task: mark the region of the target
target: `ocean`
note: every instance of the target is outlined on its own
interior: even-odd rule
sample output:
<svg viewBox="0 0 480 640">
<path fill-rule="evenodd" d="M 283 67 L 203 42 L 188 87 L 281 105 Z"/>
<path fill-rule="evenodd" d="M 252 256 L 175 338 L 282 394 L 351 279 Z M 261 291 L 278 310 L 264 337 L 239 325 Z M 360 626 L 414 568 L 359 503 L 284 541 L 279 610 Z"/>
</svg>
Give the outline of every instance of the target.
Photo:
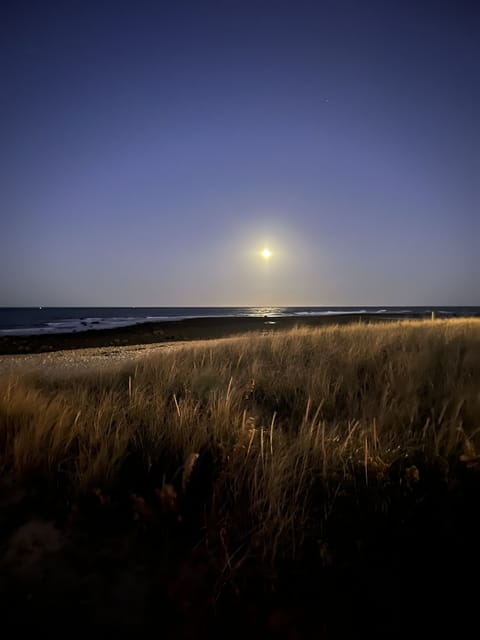
<svg viewBox="0 0 480 640">
<path fill-rule="evenodd" d="M 438 317 L 480 317 L 480 307 L 416 307 L 343 307 L 327 306 L 295 307 L 267 306 L 263 307 L 31 307 L 9 308 L 0 306 L 0 335 L 24 335 L 79 332 L 81 331 L 120 327 L 147 322 L 154 322 L 204 317 L 267 316 L 271 317 L 294 316 L 374 313 L 378 314 L 399 313 L 413 313 L 429 316 L 433 310 Z"/>
</svg>

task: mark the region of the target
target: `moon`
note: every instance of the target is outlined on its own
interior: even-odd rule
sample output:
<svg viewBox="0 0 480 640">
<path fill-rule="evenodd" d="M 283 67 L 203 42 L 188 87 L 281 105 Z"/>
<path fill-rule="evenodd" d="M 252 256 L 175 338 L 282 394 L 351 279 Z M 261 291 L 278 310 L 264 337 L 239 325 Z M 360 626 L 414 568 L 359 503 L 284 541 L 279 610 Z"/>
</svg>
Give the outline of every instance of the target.
<svg viewBox="0 0 480 640">
<path fill-rule="evenodd" d="M 272 253 L 271 252 L 268 248 L 264 248 L 261 252 L 262 257 L 266 260 L 267 260 L 271 257 Z"/>
</svg>

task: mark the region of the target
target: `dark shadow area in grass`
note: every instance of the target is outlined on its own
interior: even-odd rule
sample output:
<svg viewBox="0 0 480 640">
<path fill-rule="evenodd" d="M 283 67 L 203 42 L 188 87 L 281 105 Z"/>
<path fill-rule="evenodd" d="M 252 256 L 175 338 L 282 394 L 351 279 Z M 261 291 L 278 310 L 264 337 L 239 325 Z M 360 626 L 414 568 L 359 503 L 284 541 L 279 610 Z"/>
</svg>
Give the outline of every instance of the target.
<svg viewBox="0 0 480 640">
<path fill-rule="evenodd" d="M 263 637 L 278 638 L 405 637 L 431 637 L 432 633 L 465 631 L 474 622 L 477 594 L 474 580 L 480 569 L 478 499 L 480 492 L 480 467 L 453 460 L 432 463 L 417 453 L 399 459 L 365 484 L 364 469 L 356 469 L 332 503 L 321 482 L 311 496 L 317 501 L 317 520 L 313 519 L 295 558 L 279 556 L 272 566 L 248 532 L 251 514 L 236 512 L 226 483 L 208 455 L 203 456 L 187 490 L 182 492 L 180 480 L 169 486 L 170 495 L 160 486 L 155 471 L 139 480 L 136 468 L 128 463 L 123 471 L 124 483 L 108 496 L 97 489 L 76 497 L 41 485 L 3 486 L 1 543 L 3 551 L 0 606 L 3 623 L 19 626 L 30 624 L 49 630 L 68 625 L 105 625 L 110 629 L 156 628 L 162 637 L 177 638 Z M 215 493 L 223 508 L 216 510 L 213 497 Z M 137 491 L 126 491 L 128 484 Z"/>
</svg>

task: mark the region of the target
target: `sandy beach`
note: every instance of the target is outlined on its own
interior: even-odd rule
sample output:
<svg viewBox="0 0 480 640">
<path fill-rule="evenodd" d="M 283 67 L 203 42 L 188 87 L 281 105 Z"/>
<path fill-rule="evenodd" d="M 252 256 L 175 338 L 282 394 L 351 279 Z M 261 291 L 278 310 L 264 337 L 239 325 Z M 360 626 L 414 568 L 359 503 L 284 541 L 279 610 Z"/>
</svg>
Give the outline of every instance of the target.
<svg viewBox="0 0 480 640">
<path fill-rule="evenodd" d="M 119 328 L 96 330 L 90 330 L 74 333 L 46 333 L 42 335 L 20 336 L 0 336 L 0 356 L 12 355 L 43 354 L 75 350 L 75 359 L 95 358 L 99 361 L 108 356 L 109 360 L 120 361 L 143 354 L 148 350 L 164 348 L 166 344 L 198 340 L 218 339 L 253 332 L 269 333 L 293 328 L 298 326 L 317 327 L 334 324 L 384 322 L 422 316 L 399 314 L 337 314 L 328 316 L 282 317 L 247 317 L 201 318 L 153 323 L 145 323 Z M 57 356 L 59 363 L 65 360 L 71 360 L 73 356 L 65 354 Z M 19 358 L 17 362 L 32 362 L 37 360 Z M 51 361 L 44 354 L 45 362 Z"/>
<path fill-rule="evenodd" d="M 114 329 L 93 330 L 76 333 L 66 333 L 25 336 L 0 336 L 0 374 L 20 372 L 63 372 L 76 373 L 92 369 L 103 370 L 116 368 L 134 360 L 177 348 L 181 345 L 194 341 L 199 342 L 230 337 L 251 332 L 270 333 L 291 329 L 297 326 L 316 327 L 335 324 L 380 322 L 405 319 L 405 315 L 387 315 L 346 314 L 329 316 L 293 317 L 263 317 L 202 318 L 154 323 L 147 323 Z"/>
<path fill-rule="evenodd" d="M 389 321 L 399 319 L 405 319 L 405 315 L 398 316 L 345 314 L 332 316 L 290 317 L 264 317 L 201 318 L 185 320 L 134 325 L 124 328 L 44 335 L 0 337 L 0 374 L 20 372 L 67 372 L 72 373 L 95 369 L 102 370 L 116 368 L 134 360 L 164 351 L 168 351 L 190 342 L 225 338 L 252 332 L 268 333 L 291 329 L 297 326 L 306 326 L 310 327 L 349 323 Z"/>
<path fill-rule="evenodd" d="M 62 372 L 75 373 L 93 369 L 100 370 L 113 369 L 137 359 L 177 348 L 183 343 L 169 343 L 165 342 L 131 346 L 111 346 L 83 348 L 17 355 L 12 354 L 6 355 L 0 355 L 0 374 L 20 372 Z"/>
</svg>

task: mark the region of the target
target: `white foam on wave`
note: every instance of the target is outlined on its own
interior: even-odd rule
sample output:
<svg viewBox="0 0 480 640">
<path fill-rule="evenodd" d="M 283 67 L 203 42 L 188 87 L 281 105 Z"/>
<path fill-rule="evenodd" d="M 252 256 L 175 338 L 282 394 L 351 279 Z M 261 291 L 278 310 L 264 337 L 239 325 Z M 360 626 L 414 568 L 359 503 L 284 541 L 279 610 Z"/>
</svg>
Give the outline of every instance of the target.
<svg viewBox="0 0 480 640">
<path fill-rule="evenodd" d="M 48 333 L 55 333 L 51 330 L 49 331 L 47 327 L 34 327 L 32 328 L 18 328 L 4 329 L 0 330 L 0 335 L 10 336 L 9 335 L 15 336 L 30 335 L 34 335 Z"/>
<path fill-rule="evenodd" d="M 73 333 L 94 330 L 113 329 L 131 326 L 139 324 L 182 320 L 198 318 L 199 316 L 143 316 L 141 317 L 108 317 L 82 318 L 62 321 L 50 322 L 43 326 L 5 329 L 0 329 L 0 335 L 11 336 L 42 335 L 46 335 L 62 333 Z M 200 316 L 202 317 L 229 317 L 227 316 Z"/>
</svg>

